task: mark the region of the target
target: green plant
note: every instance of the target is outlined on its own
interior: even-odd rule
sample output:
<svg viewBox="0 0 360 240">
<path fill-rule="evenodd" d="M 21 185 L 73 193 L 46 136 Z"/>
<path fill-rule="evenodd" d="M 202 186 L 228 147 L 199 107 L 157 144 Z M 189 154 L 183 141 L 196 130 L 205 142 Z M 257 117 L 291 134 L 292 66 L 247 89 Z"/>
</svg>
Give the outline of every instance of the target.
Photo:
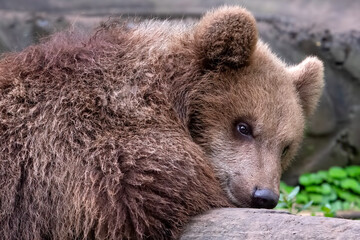
<svg viewBox="0 0 360 240">
<path fill-rule="evenodd" d="M 336 214 L 336 208 L 335 208 L 329 204 L 325 204 L 325 205 L 321 207 L 321 211 L 323 212 L 325 217 L 334 217 Z"/>
<path fill-rule="evenodd" d="M 296 214 L 308 208 L 312 205 L 312 201 L 309 202 L 304 205 L 298 204 L 296 202 L 296 198 L 299 193 L 300 189 L 299 185 L 291 189 L 291 187 L 286 185 L 287 184 L 282 183 L 281 191 L 279 199 L 279 203 L 276 208 L 283 208 L 287 209 L 290 213 L 292 213 Z M 287 191 L 292 190 L 289 192 Z"/>
<path fill-rule="evenodd" d="M 335 216 L 337 211 L 342 210 L 360 210 L 360 166 L 351 166 L 343 168 L 335 166 L 326 171 L 319 171 L 315 173 L 306 173 L 300 176 L 299 179 L 300 186 L 295 188 L 287 185 L 282 182 L 280 185 L 281 195 L 278 207 L 287 209 L 293 213 L 295 209 L 302 209 L 298 206 L 306 206 L 308 209 L 311 205 L 311 211 L 323 212 L 324 216 L 331 217 Z M 289 194 L 293 191 L 295 191 L 293 194 Z"/>
</svg>

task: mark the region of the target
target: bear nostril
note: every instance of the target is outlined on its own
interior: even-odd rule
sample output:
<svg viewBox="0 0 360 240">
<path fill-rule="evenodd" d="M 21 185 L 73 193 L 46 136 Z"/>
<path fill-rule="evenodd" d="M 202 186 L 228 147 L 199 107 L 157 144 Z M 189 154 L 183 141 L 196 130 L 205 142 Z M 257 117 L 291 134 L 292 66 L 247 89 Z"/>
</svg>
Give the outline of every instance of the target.
<svg viewBox="0 0 360 240">
<path fill-rule="evenodd" d="M 253 194 L 252 199 L 252 207 L 257 208 L 265 208 L 270 209 L 274 208 L 277 204 L 278 202 L 279 196 L 269 189 L 256 189 Z"/>
</svg>

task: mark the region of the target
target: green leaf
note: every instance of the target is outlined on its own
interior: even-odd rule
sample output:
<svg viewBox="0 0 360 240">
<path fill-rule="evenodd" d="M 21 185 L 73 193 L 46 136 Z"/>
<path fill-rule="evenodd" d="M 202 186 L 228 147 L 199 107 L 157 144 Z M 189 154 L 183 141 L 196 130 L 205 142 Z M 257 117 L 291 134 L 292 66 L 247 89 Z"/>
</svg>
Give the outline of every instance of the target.
<svg viewBox="0 0 360 240">
<path fill-rule="evenodd" d="M 333 167 L 329 169 L 329 176 L 333 178 L 340 179 L 342 179 L 347 177 L 347 174 L 345 170 L 339 167 Z"/>
<path fill-rule="evenodd" d="M 321 193 L 324 195 L 329 195 L 332 191 L 332 190 L 331 186 L 327 183 L 323 183 L 321 186 Z"/>
<path fill-rule="evenodd" d="M 280 193 L 279 200 L 279 202 L 283 202 L 284 200 L 284 194 Z"/>
<path fill-rule="evenodd" d="M 339 200 L 336 201 L 331 204 L 331 208 L 335 211 L 342 210 L 343 208 L 343 202 Z"/>
<path fill-rule="evenodd" d="M 313 204 L 313 201 L 311 201 L 309 202 L 301 207 L 302 208 L 298 208 L 298 213 L 307 209 Z"/>
<path fill-rule="evenodd" d="M 285 182 L 281 181 L 280 182 L 280 189 L 283 190 L 287 185 Z"/>
<path fill-rule="evenodd" d="M 326 204 L 329 204 L 331 202 L 329 198 L 330 197 L 324 196 L 322 196 L 322 200 L 320 204 L 324 204 L 322 205 Z"/>
<path fill-rule="evenodd" d="M 305 189 L 306 192 L 318 193 L 322 193 L 322 189 L 321 186 L 316 186 L 310 185 L 312 186 L 306 186 Z"/>
<path fill-rule="evenodd" d="M 355 193 L 360 194 L 360 183 L 357 187 L 351 189 L 355 192 Z"/>
<path fill-rule="evenodd" d="M 321 211 L 325 213 L 330 213 L 331 211 L 331 205 L 327 204 L 321 207 Z"/>
<path fill-rule="evenodd" d="M 354 203 L 354 208 L 358 209 L 360 206 L 360 200 L 358 197 Z"/>
<path fill-rule="evenodd" d="M 355 180 L 351 178 L 347 178 L 342 180 L 341 181 L 341 187 L 346 189 L 350 189 L 358 185 L 358 182 Z"/>
<path fill-rule="evenodd" d="M 301 205 L 301 203 L 305 204 L 305 203 L 309 202 L 309 198 L 307 194 L 303 192 L 299 192 L 296 197 L 296 203 L 300 203 Z"/>
<path fill-rule="evenodd" d="M 286 186 L 284 189 L 284 191 L 288 194 L 292 192 L 294 188 L 295 187 L 290 186 Z"/>
<path fill-rule="evenodd" d="M 323 180 L 321 176 L 322 175 L 320 175 L 313 173 L 307 173 L 302 175 L 301 175 L 299 179 L 300 184 L 304 186 L 320 184 Z"/>
<path fill-rule="evenodd" d="M 318 194 L 309 194 L 309 198 L 312 202 L 313 200 L 313 203 L 318 204 L 322 203 L 323 199 L 322 195 Z"/>
<path fill-rule="evenodd" d="M 341 190 L 341 191 L 338 192 L 339 197 L 349 202 L 355 202 L 357 199 L 359 197 L 349 192 L 346 192 Z"/>
<path fill-rule="evenodd" d="M 328 172 L 326 171 L 318 171 L 317 173 L 318 177 L 322 179 L 323 180 L 327 180 L 328 178 Z"/>
<path fill-rule="evenodd" d="M 311 179 L 310 175 L 311 175 L 310 173 L 306 173 L 306 174 L 301 175 L 299 179 L 299 183 L 304 186 L 311 185 Z"/>
<path fill-rule="evenodd" d="M 343 202 L 342 207 L 343 210 L 349 210 L 350 208 L 350 204 L 351 206 L 350 202 Z"/>
<path fill-rule="evenodd" d="M 299 185 L 298 187 L 297 185 L 293 190 L 288 196 L 289 197 L 287 197 L 289 201 L 290 201 L 295 198 L 298 193 L 299 193 L 300 189 Z"/>
<path fill-rule="evenodd" d="M 349 178 L 347 178 L 342 180 L 340 185 L 341 185 L 342 188 L 346 189 L 350 189 L 355 191 L 359 189 L 360 188 L 360 184 L 355 179 Z"/>
<path fill-rule="evenodd" d="M 336 186 L 333 186 L 333 190 L 335 191 L 338 196 L 340 196 L 340 192 L 341 193 L 344 191 L 342 189 Z"/>
<path fill-rule="evenodd" d="M 287 208 L 287 207 L 286 203 L 282 202 L 279 202 L 275 208 L 278 209 L 282 209 Z"/>
<path fill-rule="evenodd" d="M 333 181 L 331 183 L 336 186 L 340 186 L 341 185 L 341 181 L 337 179 L 333 179 Z"/>
<path fill-rule="evenodd" d="M 321 207 L 321 211 L 323 212 L 325 217 L 334 217 L 336 213 L 330 204 L 325 204 L 325 205 Z"/>
<path fill-rule="evenodd" d="M 345 169 L 345 170 L 350 177 L 353 177 L 360 176 L 360 166 L 350 166 Z"/>
<path fill-rule="evenodd" d="M 338 197 L 335 191 L 333 190 L 331 190 L 331 193 L 327 196 L 330 202 L 331 201 L 335 201 Z"/>
<path fill-rule="evenodd" d="M 290 186 L 285 183 L 286 182 L 281 181 L 280 183 L 280 187 L 281 191 L 287 194 L 288 194 L 295 188 L 292 186 Z"/>
<path fill-rule="evenodd" d="M 324 213 L 324 216 L 327 217 L 335 217 L 335 213 L 331 212 L 329 213 Z"/>
</svg>

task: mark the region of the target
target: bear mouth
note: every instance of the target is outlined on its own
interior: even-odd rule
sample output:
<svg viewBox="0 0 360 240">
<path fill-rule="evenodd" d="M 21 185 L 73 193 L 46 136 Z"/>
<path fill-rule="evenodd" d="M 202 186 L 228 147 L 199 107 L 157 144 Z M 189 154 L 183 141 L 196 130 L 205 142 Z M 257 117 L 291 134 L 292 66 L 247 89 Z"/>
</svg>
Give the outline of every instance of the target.
<svg viewBox="0 0 360 240">
<path fill-rule="evenodd" d="M 239 200 L 233 192 L 231 185 L 231 179 L 229 175 L 227 178 L 225 189 L 228 198 L 236 207 L 241 208 L 251 207 L 251 206 L 250 202 L 245 201 L 245 199 Z"/>
<path fill-rule="evenodd" d="M 227 186 L 226 189 L 227 196 L 231 202 L 233 204 L 237 207 L 241 208 L 242 207 L 240 203 L 236 198 L 232 192 L 229 186 Z"/>
</svg>

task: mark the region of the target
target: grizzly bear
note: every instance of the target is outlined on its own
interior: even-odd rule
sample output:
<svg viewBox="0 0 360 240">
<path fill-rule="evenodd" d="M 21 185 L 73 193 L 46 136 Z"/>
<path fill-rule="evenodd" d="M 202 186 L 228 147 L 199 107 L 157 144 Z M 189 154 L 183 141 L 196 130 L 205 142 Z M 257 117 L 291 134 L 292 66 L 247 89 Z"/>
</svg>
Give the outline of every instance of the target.
<svg viewBox="0 0 360 240">
<path fill-rule="evenodd" d="M 280 176 L 297 150 L 302 138 L 305 119 L 314 111 L 323 86 L 323 65 L 316 57 L 309 57 L 297 66 L 288 66 L 276 57 L 258 37 L 256 22 L 250 13 L 239 7 L 223 7 L 207 13 L 197 24 L 153 21 L 144 21 L 136 25 L 108 23 L 100 27 L 90 36 L 68 32 L 59 33 L 37 45 L 29 47 L 21 52 L 6 54 L 0 61 L 0 234 L 3 239 L 176 239 L 191 217 L 212 208 L 233 206 L 240 207 L 274 208 L 278 200 Z"/>
</svg>

